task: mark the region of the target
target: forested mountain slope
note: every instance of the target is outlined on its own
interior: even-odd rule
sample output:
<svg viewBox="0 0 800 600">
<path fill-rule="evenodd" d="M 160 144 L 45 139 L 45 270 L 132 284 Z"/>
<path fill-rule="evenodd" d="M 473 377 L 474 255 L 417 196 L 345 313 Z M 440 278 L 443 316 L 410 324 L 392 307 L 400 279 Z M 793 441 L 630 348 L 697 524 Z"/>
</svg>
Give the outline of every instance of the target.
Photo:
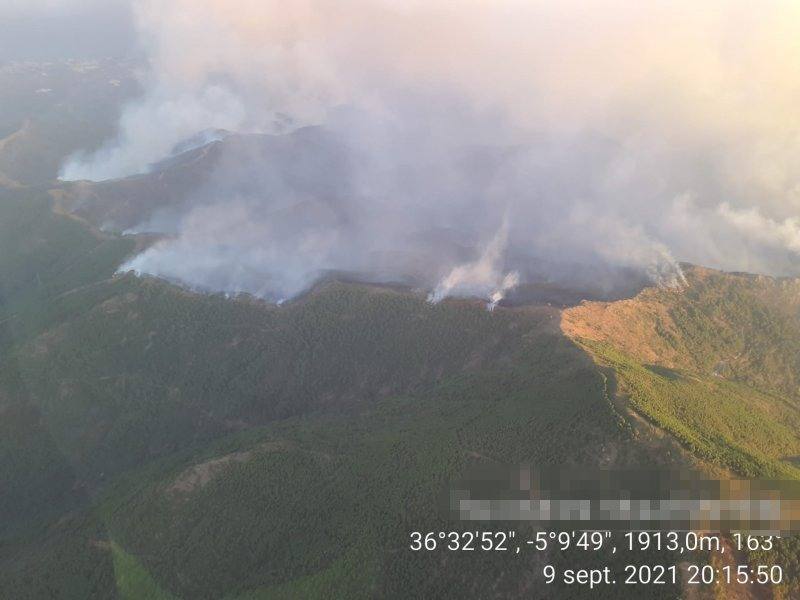
<svg viewBox="0 0 800 600">
<path fill-rule="evenodd" d="M 53 198 L 24 190 L 3 192 L 0 202 L 0 476 L 0 586 L 15 598 L 529 597 L 536 575 L 536 555 L 516 561 L 483 555 L 423 555 L 406 552 L 409 531 L 454 527 L 442 510 L 450 483 L 478 464 L 629 466 L 689 464 L 729 474 L 797 476 L 798 432 L 795 282 L 687 268 L 688 287 L 678 290 L 648 289 L 632 300 L 585 304 L 563 311 L 543 304 L 488 310 L 477 300 L 450 300 L 432 306 L 421 292 L 403 288 L 329 281 L 281 307 L 252 298 L 193 293 L 158 279 L 115 273 L 142 241 L 135 237 L 105 234 L 76 217 L 53 211 Z M 654 597 L 674 597 L 680 591 L 665 585 Z M 629 586 L 608 597 L 640 597 Z M 555 599 L 564 590 L 545 589 Z M 798 553 L 787 547 L 788 562 Z"/>
<path fill-rule="evenodd" d="M 800 281 L 744 274 L 732 274 L 686 265 L 686 285 L 678 289 L 646 289 L 634 298 L 613 303 L 589 302 L 563 311 L 561 328 L 593 357 L 599 366 L 613 373 L 617 391 L 617 405 L 672 435 L 692 455 L 727 476 L 800 479 L 800 400 L 797 387 L 800 369 Z M 792 579 L 774 592 L 777 598 L 793 598 L 800 593 L 800 544 L 795 536 L 782 539 L 777 552 Z"/>
<path fill-rule="evenodd" d="M 51 212 L 51 199 L 19 193 L 2 199 L 3 370 L 0 399 L 6 428 L 0 465 L 11 483 L 1 494 L 6 526 L 0 551 L 0 585 L 18 597 L 113 597 L 144 585 L 183 598 L 249 594 L 325 594 L 335 588 L 352 597 L 403 595 L 412 585 L 425 594 L 447 589 L 456 594 L 498 587 L 512 593 L 531 569 L 520 563 L 499 583 L 486 576 L 497 564 L 425 562 L 403 551 L 409 529 L 442 523 L 440 496 L 467 465 L 482 461 L 599 464 L 619 455 L 628 434 L 604 396 L 604 381 L 585 355 L 560 333 L 556 308 L 532 307 L 488 313 L 480 301 L 450 301 L 431 306 L 422 294 L 400 289 L 329 282 L 281 308 L 252 299 L 190 293 L 165 282 L 113 273 L 137 244 L 133 238 L 101 234 L 76 218 Z"/>
</svg>

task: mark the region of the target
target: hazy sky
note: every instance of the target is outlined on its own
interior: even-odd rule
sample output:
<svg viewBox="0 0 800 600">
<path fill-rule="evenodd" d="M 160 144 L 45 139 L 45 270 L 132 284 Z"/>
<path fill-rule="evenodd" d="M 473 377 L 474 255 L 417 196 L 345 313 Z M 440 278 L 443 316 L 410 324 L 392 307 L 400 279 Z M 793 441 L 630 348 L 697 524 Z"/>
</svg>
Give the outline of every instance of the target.
<svg viewBox="0 0 800 600">
<path fill-rule="evenodd" d="M 136 34 L 129 1 L 125 0 L 0 0 L 0 60 L 48 60 L 65 57 L 88 58 L 111 56 L 127 56 L 136 50 Z"/>
</svg>

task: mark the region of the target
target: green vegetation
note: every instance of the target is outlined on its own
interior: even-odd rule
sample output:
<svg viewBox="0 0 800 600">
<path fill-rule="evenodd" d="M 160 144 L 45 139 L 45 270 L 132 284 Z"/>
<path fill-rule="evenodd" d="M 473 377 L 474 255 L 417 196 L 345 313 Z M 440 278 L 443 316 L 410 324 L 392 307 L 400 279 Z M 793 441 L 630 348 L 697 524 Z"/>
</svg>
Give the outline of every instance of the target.
<svg viewBox="0 0 800 600">
<path fill-rule="evenodd" d="M 694 454 L 705 460 L 747 477 L 800 478 L 800 470 L 785 460 L 800 455 L 800 411 L 788 400 L 775 394 L 760 392 L 743 384 L 722 379 L 640 364 L 605 344 L 587 342 L 587 346 L 602 364 L 613 368 L 622 391 L 634 409 L 673 435 Z"/>
<path fill-rule="evenodd" d="M 686 266 L 688 285 L 680 290 L 654 288 L 646 289 L 634 299 L 612 303 L 589 303 L 565 311 L 565 322 L 572 338 L 606 342 L 624 354 L 644 364 L 651 363 L 703 376 L 712 376 L 745 383 L 754 388 L 778 393 L 795 403 L 800 397 L 800 279 L 779 279 L 762 276 L 724 273 L 698 267 Z"/>
<path fill-rule="evenodd" d="M 232 452 L 252 452 L 247 461 L 231 461 L 206 484 L 186 491 L 173 489 L 188 465 L 180 463 L 157 470 L 150 467 L 119 484 L 103 503 L 103 513 L 116 540 L 136 553 L 153 574 L 175 593 L 194 598 L 212 598 L 239 590 L 258 589 L 319 591 L 322 598 L 333 589 L 346 589 L 357 597 L 380 585 L 378 597 L 435 595 L 438 573 L 454 597 L 466 594 L 477 585 L 495 586 L 492 575 L 507 559 L 487 559 L 465 571 L 461 560 L 445 566 L 404 551 L 411 529 L 454 527 L 439 512 L 449 482 L 480 455 L 499 461 L 557 464 L 567 455 L 578 463 L 591 463 L 596 444 L 613 433 L 614 419 L 599 401 L 593 408 L 584 399 L 598 396 L 598 381 L 588 372 L 565 373 L 547 381 L 533 367 L 455 378 L 416 398 L 387 398 L 354 416 L 318 416 L 291 419 L 222 443 L 208 457 L 230 456 Z M 503 567 L 521 574 L 531 563 L 522 561 Z M 542 357 L 539 363 L 546 369 L 552 365 Z"/>
<path fill-rule="evenodd" d="M 19 507 L 23 496 L 37 498 L 44 487 L 63 500 L 30 505 L 31 517 L 42 522 L 4 538 L 0 566 L 0 587 L 23 597 L 29 579 L 19 579 L 18 549 L 58 527 L 65 514 L 80 513 L 101 529 L 70 538 L 82 550 L 65 562 L 96 556 L 95 571 L 78 570 L 97 591 L 63 593 L 64 597 L 107 597 L 167 593 L 179 597 L 328 597 L 339 592 L 347 597 L 480 594 L 498 586 L 515 589 L 521 577 L 533 577 L 529 561 L 509 567 L 502 559 L 433 560 L 404 551 L 411 528 L 452 528 L 440 509 L 448 483 L 475 461 L 591 464 L 602 459 L 602 447 L 623 443 L 626 433 L 603 398 L 603 380 L 585 357 L 556 329 L 557 312 L 547 308 L 489 313 L 477 302 L 453 301 L 432 307 L 419 295 L 377 287 L 327 283 L 293 304 L 276 308 L 251 299 L 192 294 L 161 281 L 112 274 L 133 244 L 128 239 L 102 236 L 78 220 L 48 212 L 48 198 L 6 198 L 1 273 L 4 294 L 3 403 L 24 408 L 26 428 L 4 439 L 3 468 L 18 485 L 2 506 Z M 195 489 L 169 491 L 183 472 L 211 461 L 209 482 Z M 61 574 L 62 552 L 43 553 L 28 567 Z M 46 488 L 50 474 L 36 463 L 56 469 L 63 483 Z M 506 572 L 503 583 L 492 577 Z"/>
<path fill-rule="evenodd" d="M 17 600 L 40 600 L 50 598 L 70 598 L 78 599 L 91 598 L 114 599 L 116 595 L 116 585 L 110 552 L 104 547 L 102 541 L 107 535 L 103 525 L 87 511 L 72 510 L 64 513 L 56 519 L 48 518 L 50 511 L 44 514 L 43 520 L 32 524 L 23 532 L 17 531 L 12 535 L 0 535 L 0 590 L 2 597 Z"/>
<path fill-rule="evenodd" d="M 110 545 L 113 556 L 113 560 L 118 596 L 120 600 L 174 600 L 174 596 L 163 591 L 160 587 L 134 557 L 123 550 L 118 544 L 111 541 Z"/>
<path fill-rule="evenodd" d="M 566 328 L 600 365 L 612 370 L 618 390 L 629 407 L 675 437 L 696 458 L 738 476 L 783 479 L 800 479 L 800 398 L 797 393 L 800 353 L 800 282 L 745 275 L 728 275 L 693 267 L 688 271 L 689 285 L 685 290 L 647 290 L 635 299 L 607 306 L 601 315 L 591 303 L 566 312 Z M 750 563 L 783 564 L 788 582 L 774 590 L 777 598 L 792 598 L 800 595 L 800 540 L 795 536 L 780 540 L 770 556 L 750 552 Z"/>
<path fill-rule="evenodd" d="M 741 383 L 727 381 L 717 376 L 703 376 L 640 363 L 616 350 L 606 343 L 584 342 L 600 364 L 613 368 L 621 392 L 634 410 L 673 435 L 696 457 L 743 477 L 779 479 L 800 479 L 800 469 L 792 462 L 800 453 L 800 413 L 795 402 L 777 394 L 759 391 Z M 774 591 L 779 598 L 792 598 L 800 594 L 800 538 L 793 536 L 778 541 L 772 553 L 749 553 L 750 564 L 781 564 L 788 580 Z"/>
<path fill-rule="evenodd" d="M 789 285 L 707 275 L 685 294 L 651 290 L 653 312 L 633 315 L 625 324 L 651 333 L 630 347 L 608 336 L 574 342 L 558 330 L 559 312 L 546 306 L 488 312 L 476 301 L 448 301 L 433 307 L 420 294 L 382 287 L 328 282 L 296 301 L 277 308 L 254 299 L 195 294 L 159 280 L 114 274 L 134 248 L 135 240 L 99 233 L 80 220 L 53 212 L 51 198 L 26 191 L 0 194 L 0 482 L 0 551 L 0 591 L 12 598 L 302 598 L 519 597 L 541 589 L 540 555 L 426 554 L 407 552 L 408 532 L 472 528 L 447 518 L 448 486 L 476 465 L 529 463 L 541 465 L 658 464 L 646 440 L 636 439 L 607 396 L 605 369 L 635 410 L 671 434 L 700 459 L 743 474 L 796 477 L 800 473 L 790 459 L 800 455 L 793 359 L 794 337 Z M 552 563 L 591 566 L 601 557 L 548 555 Z M 606 597 L 640 597 L 640 589 L 605 589 Z M 679 590 L 664 585 L 650 596 L 672 598 Z M 563 598 L 566 591 L 553 585 L 540 593 Z M 570 597 L 603 595 L 573 588 Z"/>
</svg>

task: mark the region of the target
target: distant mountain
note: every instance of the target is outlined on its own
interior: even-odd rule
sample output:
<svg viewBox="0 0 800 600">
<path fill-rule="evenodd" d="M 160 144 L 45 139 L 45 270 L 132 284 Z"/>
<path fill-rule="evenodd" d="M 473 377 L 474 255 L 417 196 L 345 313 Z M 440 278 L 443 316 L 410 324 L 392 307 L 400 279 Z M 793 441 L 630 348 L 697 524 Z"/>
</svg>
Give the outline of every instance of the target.
<svg viewBox="0 0 800 600">
<path fill-rule="evenodd" d="M 318 127 L 307 127 L 288 135 L 250 134 L 232 134 L 223 131 L 203 132 L 178 147 L 189 149 L 154 164 L 148 173 L 109 181 L 63 183 L 54 190 L 60 207 L 104 228 L 120 231 L 142 226 L 159 213 L 175 213 L 214 197 L 215 192 L 222 192 L 228 197 L 239 195 L 262 195 L 278 186 L 299 200 L 309 203 L 333 205 L 346 202 L 342 196 L 348 189 L 346 154 L 335 136 Z M 207 139 L 213 139 L 208 144 L 196 145 Z"/>
<path fill-rule="evenodd" d="M 182 220 L 193 211 L 213 206 L 215 214 L 228 200 L 234 206 L 237 199 L 246 199 L 263 230 L 270 224 L 268 238 L 284 249 L 294 247 L 294 240 L 307 234 L 314 238 L 325 232 L 350 238 L 357 235 L 369 203 L 358 197 L 352 151 L 339 135 L 322 127 L 305 127 L 288 134 L 236 134 L 219 130 L 199 133 L 178 147 L 185 150 L 152 165 L 148 173 L 103 182 L 61 182 L 49 190 L 59 211 L 77 216 L 102 230 L 129 233 L 153 233 L 167 237 L 181 232 Z M 569 260 L 543 259 L 520 249 L 510 248 L 506 267 L 520 272 L 523 283 L 503 301 L 506 305 L 545 303 L 561 306 L 574 305 L 585 299 L 608 300 L 631 296 L 651 283 L 642 271 L 608 264 L 584 264 Z M 453 266 L 474 260 L 484 240 L 470 230 L 429 226 L 423 221 L 393 246 L 364 251 L 358 268 L 337 271 L 352 281 L 402 283 L 411 286 L 432 288 Z M 400 205 L 394 217 L 389 210 L 384 219 L 400 217 L 405 209 Z M 493 156 L 485 149 L 475 149 L 487 161 Z M 263 281 L 269 278 L 261 271 L 251 278 Z M 209 284 L 199 289 L 222 289 Z M 245 248 L 236 248 L 235 254 L 243 255 Z"/>
</svg>

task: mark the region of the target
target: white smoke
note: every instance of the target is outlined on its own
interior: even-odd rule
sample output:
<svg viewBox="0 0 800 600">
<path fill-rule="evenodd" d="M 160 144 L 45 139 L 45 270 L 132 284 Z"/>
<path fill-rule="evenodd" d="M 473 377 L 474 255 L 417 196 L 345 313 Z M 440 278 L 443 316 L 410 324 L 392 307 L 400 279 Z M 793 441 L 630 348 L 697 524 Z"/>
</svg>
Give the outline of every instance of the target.
<svg viewBox="0 0 800 600">
<path fill-rule="evenodd" d="M 450 294 L 500 295 L 529 275 L 522 266 L 528 258 L 640 269 L 662 285 L 680 285 L 683 276 L 675 258 L 715 267 L 785 274 L 798 272 L 796 233 L 800 199 L 800 3 L 778 0 L 754 3 L 736 0 L 577 1 L 447 0 L 137 0 L 135 4 L 143 43 L 151 51 L 145 96 L 125 110 L 118 137 L 94 155 L 72 157 L 62 172 L 65 179 L 105 179 L 144 171 L 199 130 L 281 133 L 318 123 L 337 136 L 347 167 L 323 170 L 311 159 L 306 175 L 316 185 L 312 192 L 278 174 L 262 183 L 257 162 L 235 173 L 258 181 L 261 192 L 240 193 L 227 166 L 179 219 L 176 238 L 153 248 L 132 263 L 137 269 L 213 288 L 289 296 L 327 270 L 356 270 L 394 279 L 410 274 L 433 280 L 434 300 Z M 510 219 L 499 251 L 490 242 L 476 260 L 476 240 L 491 240 L 503 213 Z M 247 236 L 235 225 L 208 228 L 203 218 L 224 224 L 245 205 Z M 308 208 L 309 203 L 326 207 L 287 216 L 291 204 Z M 311 156 L 320 145 L 311 140 L 298 156 Z M 429 250 L 418 254 L 421 238 Z"/>
<path fill-rule="evenodd" d="M 718 213 L 722 219 L 743 233 L 745 237 L 769 246 L 788 249 L 796 255 L 800 255 L 800 217 L 789 217 L 781 221 L 770 219 L 762 215 L 761 211 L 756 206 L 748 209 L 734 209 L 727 203 L 723 202 L 718 207 Z"/>
<path fill-rule="evenodd" d="M 489 299 L 488 309 L 492 311 L 505 296 L 507 292 L 518 286 L 520 278 L 516 271 L 503 274 L 502 265 L 508 245 L 508 224 L 507 219 L 492 240 L 487 244 L 479 258 L 475 261 L 456 266 L 442 279 L 428 297 L 430 302 L 436 303 L 450 296 L 475 296 Z"/>
<path fill-rule="evenodd" d="M 171 90 L 158 89 L 152 92 L 140 103 L 132 104 L 121 117 L 119 137 L 89 156 L 81 153 L 70 158 L 61 170 L 61 178 L 67 180 L 105 180 L 148 171 L 152 163 L 169 156 L 176 145 L 203 130 L 211 128 L 237 130 L 245 121 L 247 111 L 239 99 L 224 87 L 212 85 L 193 93 L 181 92 L 175 93 Z"/>
<path fill-rule="evenodd" d="M 295 228 L 291 233 L 291 240 L 281 239 L 280 223 L 273 227 L 265 227 L 265 220 L 253 218 L 253 207 L 241 200 L 226 201 L 224 212 L 213 205 L 198 208 L 190 212 L 180 224 L 181 236 L 160 241 L 121 267 L 123 271 L 132 270 L 138 273 L 157 273 L 172 278 L 194 288 L 210 290 L 219 289 L 232 294 L 245 292 L 274 300 L 293 296 L 309 287 L 330 262 L 336 262 L 333 255 L 340 242 L 338 231 L 327 227 Z M 234 235 L 237 242 L 231 242 Z"/>
</svg>

